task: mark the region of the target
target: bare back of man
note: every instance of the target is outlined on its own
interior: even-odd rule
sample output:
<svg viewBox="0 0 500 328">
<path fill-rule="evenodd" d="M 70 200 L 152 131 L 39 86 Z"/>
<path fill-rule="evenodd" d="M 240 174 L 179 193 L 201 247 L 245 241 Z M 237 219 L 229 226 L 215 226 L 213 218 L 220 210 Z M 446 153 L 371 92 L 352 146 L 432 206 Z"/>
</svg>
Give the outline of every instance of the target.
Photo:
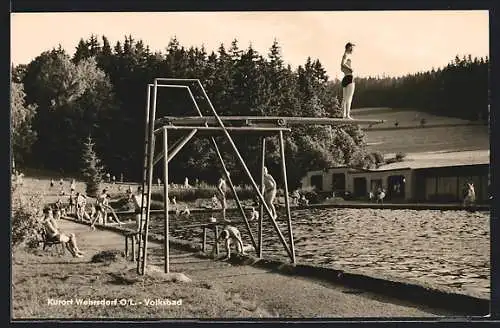
<svg viewBox="0 0 500 328">
<path fill-rule="evenodd" d="M 275 219 L 277 218 L 277 214 L 276 209 L 274 205 L 274 201 L 276 197 L 277 190 L 277 186 L 276 182 L 273 177 L 269 174 L 267 169 L 268 168 L 264 167 L 264 199 L 271 212 L 272 218 Z"/>
<path fill-rule="evenodd" d="M 237 247 L 238 252 L 245 255 L 243 243 L 239 230 L 235 226 L 226 225 L 223 230 L 220 234 L 217 240 L 217 243 L 224 241 L 225 246 L 227 254 L 225 258 L 226 260 L 230 259 L 231 255 L 231 246 L 234 241 Z M 215 247 L 212 251 L 212 256 L 214 255 Z"/>
</svg>

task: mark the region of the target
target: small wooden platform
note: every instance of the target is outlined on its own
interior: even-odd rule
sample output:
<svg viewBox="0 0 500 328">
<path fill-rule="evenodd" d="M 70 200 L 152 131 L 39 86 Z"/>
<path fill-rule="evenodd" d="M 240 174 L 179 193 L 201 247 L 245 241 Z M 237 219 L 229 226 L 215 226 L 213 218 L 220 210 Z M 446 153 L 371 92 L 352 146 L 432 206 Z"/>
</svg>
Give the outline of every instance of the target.
<svg viewBox="0 0 500 328">
<path fill-rule="evenodd" d="M 186 229 L 199 227 L 203 228 L 202 243 L 202 247 L 201 245 L 202 252 L 206 252 L 207 248 L 207 234 L 208 230 L 212 230 L 214 233 L 212 252 L 217 256 L 219 255 L 219 246 L 218 242 L 219 234 L 219 226 L 223 226 L 226 224 L 214 222 L 212 223 L 199 224 L 185 225 L 178 228 L 181 229 Z M 139 242 L 140 234 L 138 231 L 133 231 L 124 233 L 125 243 L 125 257 L 128 261 L 130 253 L 132 262 L 136 262 L 137 252 L 135 251 L 140 248 L 135 246 Z"/>
</svg>

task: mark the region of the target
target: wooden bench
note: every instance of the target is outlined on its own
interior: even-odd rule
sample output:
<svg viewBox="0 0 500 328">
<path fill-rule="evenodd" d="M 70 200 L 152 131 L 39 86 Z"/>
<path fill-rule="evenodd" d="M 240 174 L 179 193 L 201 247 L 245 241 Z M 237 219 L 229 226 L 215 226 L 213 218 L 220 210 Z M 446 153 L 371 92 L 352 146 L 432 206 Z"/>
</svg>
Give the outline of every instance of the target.
<svg viewBox="0 0 500 328">
<path fill-rule="evenodd" d="M 219 253 L 219 245 L 217 241 L 219 236 L 219 231 L 218 226 L 222 224 L 214 223 L 206 223 L 204 224 L 196 224 L 183 226 L 180 228 L 192 228 L 201 227 L 203 228 L 202 245 L 202 252 L 206 252 L 207 238 L 207 232 L 209 229 L 214 231 L 214 243 L 213 248 L 215 248 L 215 252 L 218 257 Z"/>
<path fill-rule="evenodd" d="M 180 228 L 190 228 L 199 227 L 203 228 L 202 247 L 202 252 L 206 252 L 207 246 L 207 232 L 209 229 L 214 231 L 214 241 L 213 248 L 217 257 L 219 254 L 219 245 L 217 241 L 219 236 L 219 231 L 218 226 L 222 224 L 212 223 L 205 223 L 207 224 L 203 224 L 187 225 Z M 129 252 L 132 256 L 132 261 L 136 262 L 136 244 L 138 243 L 140 234 L 136 231 L 132 231 L 124 234 L 125 240 L 125 258 L 129 260 Z M 129 245 L 129 239 L 130 241 L 130 248 Z"/>
<path fill-rule="evenodd" d="M 62 245 L 63 254 L 65 254 L 66 247 L 66 243 L 61 241 L 60 240 L 48 237 L 48 235 L 45 230 L 44 228 L 41 232 L 42 239 L 41 242 L 43 244 L 43 248 L 41 249 L 45 250 L 47 247 L 51 247 L 57 245 Z"/>
</svg>

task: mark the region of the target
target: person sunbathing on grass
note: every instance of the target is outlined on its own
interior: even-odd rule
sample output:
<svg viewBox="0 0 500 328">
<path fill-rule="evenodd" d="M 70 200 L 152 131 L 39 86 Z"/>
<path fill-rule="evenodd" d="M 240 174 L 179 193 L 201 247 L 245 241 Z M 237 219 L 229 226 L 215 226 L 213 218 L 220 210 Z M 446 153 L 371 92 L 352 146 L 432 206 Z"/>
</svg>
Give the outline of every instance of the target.
<svg viewBox="0 0 500 328">
<path fill-rule="evenodd" d="M 66 234 L 62 232 L 58 226 L 57 222 L 53 215 L 52 209 L 46 207 L 43 211 L 44 214 L 43 225 L 46 235 L 49 240 L 55 240 L 61 242 L 70 252 L 74 257 L 83 257 L 84 253 L 78 248 L 75 234 L 73 233 Z"/>
</svg>

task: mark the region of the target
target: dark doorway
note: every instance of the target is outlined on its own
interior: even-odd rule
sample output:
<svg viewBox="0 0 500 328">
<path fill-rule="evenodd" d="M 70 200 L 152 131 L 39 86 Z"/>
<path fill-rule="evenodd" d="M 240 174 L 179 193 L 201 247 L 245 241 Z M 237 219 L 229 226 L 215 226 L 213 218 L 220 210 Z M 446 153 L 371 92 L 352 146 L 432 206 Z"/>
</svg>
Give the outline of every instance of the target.
<svg viewBox="0 0 500 328">
<path fill-rule="evenodd" d="M 345 192 L 346 187 L 346 183 L 345 174 L 343 173 L 337 173 L 332 175 L 332 191 L 341 195 Z"/>
<path fill-rule="evenodd" d="M 388 183 L 387 198 L 393 200 L 404 200 L 405 198 L 405 186 L 406 180 L 404 176 L 398 175 L 396 176 L 389 176 L 387 181 Z"/>
<path fill-rule="evenodd" d="M 314 188 L 318 191 L 322 191 L 323 189 L 323 179 L 322 175 L 313 175 L 315 176 L 311 176 L 311 186 L 316 187 Z"/>
<path fill-rule="evenodd" d="M 366 197 L 367 193 L 367 185 L 366 187 L 367 182 L 365 181 L 367 181 L 365 177 L 360 177 L 358 178 L 354 178 L 353 182 L 354 184 L 354 197 Z"/>
</svg>

